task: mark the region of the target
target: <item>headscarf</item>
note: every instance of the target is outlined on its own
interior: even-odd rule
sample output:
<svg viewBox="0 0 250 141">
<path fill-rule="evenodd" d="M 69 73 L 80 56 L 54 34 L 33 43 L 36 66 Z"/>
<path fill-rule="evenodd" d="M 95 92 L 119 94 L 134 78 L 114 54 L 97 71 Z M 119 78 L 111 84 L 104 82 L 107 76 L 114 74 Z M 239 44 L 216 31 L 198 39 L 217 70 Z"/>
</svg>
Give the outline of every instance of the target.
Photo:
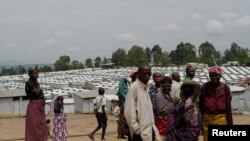
<svg viewBox="0 0 250 141">
<path fill-rule="evenodd" d="M 158 70 L 157 70 L 153 72 L 153 75 L 157 74 L 161 74 L 163 76 L 162 72 Z"/>
<path fill-rule="evenodd" d="M 209 73 L 216 73 L 221 76 L 222 76 L 222 69 L 221 68 L 217 66 L 214 66 L 209 69 Z"/>
<path fill-rule="evenodd" d="M 126 80 L 125 82 L 125 78 L 122 78 L 121 80 L 120 78 L 118 91 L 116 95 L 118 95 L 120 102 L 122 102 L 124 104 L 125 103 L 125 99 L 128 91 L 128 86 Z"/>
</svg>

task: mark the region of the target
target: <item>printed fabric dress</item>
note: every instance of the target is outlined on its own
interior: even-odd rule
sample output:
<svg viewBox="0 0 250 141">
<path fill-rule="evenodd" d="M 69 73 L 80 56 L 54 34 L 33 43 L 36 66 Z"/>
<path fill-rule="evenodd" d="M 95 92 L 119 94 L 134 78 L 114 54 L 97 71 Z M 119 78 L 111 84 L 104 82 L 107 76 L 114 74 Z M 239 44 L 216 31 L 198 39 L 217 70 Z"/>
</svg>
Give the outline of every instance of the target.
<svg viewBox="0 0 250 141">
<path fill-rule="evenodd" d="M 67 121 L 66 116 L 63 112 L 63 106 L 59 106 L 58 102 L 56 101 L 55 100 L 54 107 L 55 116 L 54 118 L 54 122 L 53 135 L 54 139 L 52 140 L 57 141 L 67 141 L 68 131 L 67 133 L 66 122 Z"/>
</svg>

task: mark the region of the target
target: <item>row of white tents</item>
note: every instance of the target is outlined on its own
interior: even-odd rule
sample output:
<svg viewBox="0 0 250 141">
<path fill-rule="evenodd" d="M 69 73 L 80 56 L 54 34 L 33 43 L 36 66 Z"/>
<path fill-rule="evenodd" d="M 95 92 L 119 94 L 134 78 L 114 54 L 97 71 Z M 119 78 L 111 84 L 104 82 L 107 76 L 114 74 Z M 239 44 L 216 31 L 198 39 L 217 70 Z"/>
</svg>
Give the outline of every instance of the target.
<svg viewBox="0 0 250 141">
<path fill-rule="evenodd" d="M 117 89 L 118 85 L 119 78 L 125 77 L 128 78 L 130 71 L 137 68 L 122 68 L 120 69 L 108 69 L 110 70 L 95 69 L 94 71 L 91 69 L 74 70 L 68 71 L 53 72 L 45 73 L 40 73 L 39 82 L 43 85 L 45 89 L 51 86 L 55 86 L 55 85 L 59 88 L 68 87 L 71 85 L 84 84 L 88 83 L 92 85 L 97 88 L 99 87 L 103 87 L 107 89 Z M 232 66 L 234 67 L 222 67 L 223 75 L 221 81 L 228 83 L 237 83 L 240 81 L 250 77 L 250 67 L 238 67 Z M 0 89 L 13 89 L 24 88 L 24 82 L 28 79 L 28 75 L 17 75 L 13 76 L 0 76 Z M 158 71 L 162 72 L 166 76 L 170 76 L 174 72 L 179 72 L 182 80 L 185 75 L 185 67 L 153 67 L 152 70 L 154 72 Z M 208 72 L 208 68 L 196 68 L 196 75 L 194 79 L 196 82 L 201 83 L 207 82 L 209 79 Z M 151 78 L 150 83 L 153 83 L 153 80 Z"/>
<path fill-rule="evenodd" d="M 100 69 L 86 69 L 65 71 L 42 73 L 39 74 L 39 81 L 44 92 L 46 98 L 51 99 L 55 96 L 61 95 L 70 100 L 65 100 L 70 103 L 74 104 L 74 98 L 76 93 L 88 93 L 89 90 L 83 88 L 83 86 L 87 84 L 91 86 L 95 90 L 101 86 L 107 90 L 112 90 L 117 91 L 120 78 L 126 78 L 130 79 L 129 75 L 132 70 L 136 70 L 138 68 L 122 68 L 118 69 L 110 69 L 106 70 Z M 245 88 L 236 86 L 242 81 L 250 77 L 250 67 L 222 67 L 223 75 L 221 81 L 225 82 L 229 84 L 233 84 L 234 86 L 231 85 L 231 91 L 236 92 L 243 92 Z M 4 76 L 0 76 L 0 90 L 11 90 L 20 89 L 24 91 L 25 82 L 29 78 L 26 74 L 24 75 Z M 182 80 L 184 79 L 185 73 L 185 67 L 153 67 L 151 72 L 160 72 L 166 76 L 170 76 L 174 72 L 179 72 Z M 203 83 L 209 81 L 208 68 L 196 68 L 196 75 L 194 80 L 199 83 Z M 235 105 L 249 105 L 248 103 L 244 101 L 243 104 L 236 104 L 240 102 L 236 98 L 234 104 Z M 153 83 L 152 77 L 148 83 Z M 244 94 L 243 98 L 247 99 Z M 242 96 L 238 98 L 242 100 Z M 73 108 L 68 108 L 71 109 L 71 113 Z M 249 112 L 250 110 L 250 105 L 249 107 Z M 112 93 L 113 95 L 116 93 Z M 243 106 L 244 110 L 245 106 Z"/>
<path fill-rule="evenodd" d="M 52 95 L 71 95 L 75 91 L 81 91 L 84 85 L 89 84 L 93 90 L 97 88 L 102 87 L 106 89 L 118 89 L 119 78 L 129 78 L 128 76 L 131 71 L 137 68 L 122 68 L 120 69 L 111 69 L 107 70 L 97 69 L 94 70 L 90 69 L 75 70 L 54 72 L 44 73 L 39 73 L 39 81 L 47 97 L 52 97 Z M 232 66 L 234 67 L 222 67 L 223 75 L 220 81 L 232 84 L 236 84 L 250 77 L 250 67 L 238 67 Z M 16 75 L 12 76 L 0 76 L 0 90 L 9 89 L 23 89 L 25 84 L 24 84 L 28 77 L 27 75 Z M 184 79 L 185 73 L 185 67 L 153 67 L 152 70 L 154 72 L 162 72 L 166 76 L 170 76 L 174 72 L 179 72 L 182 80 Z M 209 79 L 208 72 L 208 68 L 196 68 L 196 75 L 194 80 L 199 83 L 206 83 Z M 153 83 L 152 77 L 148 83 Z"/>
</svg>

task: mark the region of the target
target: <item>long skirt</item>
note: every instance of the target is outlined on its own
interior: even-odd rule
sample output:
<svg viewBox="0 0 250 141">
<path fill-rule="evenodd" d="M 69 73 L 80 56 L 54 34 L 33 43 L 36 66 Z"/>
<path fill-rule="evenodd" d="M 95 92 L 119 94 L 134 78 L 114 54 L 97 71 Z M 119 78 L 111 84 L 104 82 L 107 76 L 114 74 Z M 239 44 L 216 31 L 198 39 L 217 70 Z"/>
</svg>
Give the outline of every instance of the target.
<svg viewBox="0 0 250 141">
<path fill-rule="evenodd" d="M 227 114 L 204 114 L 203 117 L 203 140 L 206 141 L 208 140 L 208 125 L 225 125 L 227 124 L 226 115 Z"/>
<path fill-rule="evenodd" d="M 162 140 L 166 140 L 167 134 L 166 135 L 167 129 L 167 120 L 160 116 L 157 116 L 156 119 L 156 126 L 158 130 Z"/>
<path fill-rule="evenodd" d="M 56 141 L 66 141 L 67 139 L 68 133 L 66 127 L 66 115 L 62 113 L 58 114 L 55 114 L 54 120 L 52 121 L 54 121 L 53 136 L 53 140 Z"/>
<path fill-rule="evenodd" d="M 48 130 L 46 122 L 45 107 L 45 100 L 37 99 L 39 100 L 31 100 L 28 105 L 26 113 L 25 130 L 25 141 L 47 141 L 48 135 Z"/>
<path fill-rule="evenodd" d="M 118 132 L 122 135 L 128 135 L 129 129 L 129 128 L 126 121 L 125 116 L 122 114 L 119 115 L 118 126 Z"/>
</svg>

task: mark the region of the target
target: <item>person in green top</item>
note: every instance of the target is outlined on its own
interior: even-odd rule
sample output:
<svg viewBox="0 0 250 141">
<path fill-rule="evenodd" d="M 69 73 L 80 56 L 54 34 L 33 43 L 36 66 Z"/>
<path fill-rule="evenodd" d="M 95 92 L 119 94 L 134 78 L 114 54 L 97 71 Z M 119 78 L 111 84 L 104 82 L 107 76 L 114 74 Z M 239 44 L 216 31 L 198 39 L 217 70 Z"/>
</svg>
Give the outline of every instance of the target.
<svg viewBox="0 0 250 141">
<path fill-rule="evenodd" d="M 186 75 L 183 81 L 183 83 L 193 83 L 196 82 L 192 79 L 195 77 L 195 68 L 192 66 L 190 65 L 186 67 Z"/>
<path fill-rule="evenodd" d="M 195 72 L 196 72 L 194 67 L 190 65 L 189 64 L 186 68 L 186 75 L 183 81 L 183 84 L 192 84 L 196 83 L 193 79 L 195 76 Z M 183 100 L 185 99 L 185 95 L 184 97 L 182 90 L 180 94 L 180 99 Z M 198 107 L 199 105 L 199 96 L 197 97 L 195 102 Z"/>
<path fill-rule="evenodd" d="M 117 94 L 116 94 L 118 97 L 120 102 L 124 105 L 126 97 L 128 91 L 128 87 L 130 83 L 129 82 L 126 78 L 121 78 L 119 81 L 119 85 Z"/>
</svg>

